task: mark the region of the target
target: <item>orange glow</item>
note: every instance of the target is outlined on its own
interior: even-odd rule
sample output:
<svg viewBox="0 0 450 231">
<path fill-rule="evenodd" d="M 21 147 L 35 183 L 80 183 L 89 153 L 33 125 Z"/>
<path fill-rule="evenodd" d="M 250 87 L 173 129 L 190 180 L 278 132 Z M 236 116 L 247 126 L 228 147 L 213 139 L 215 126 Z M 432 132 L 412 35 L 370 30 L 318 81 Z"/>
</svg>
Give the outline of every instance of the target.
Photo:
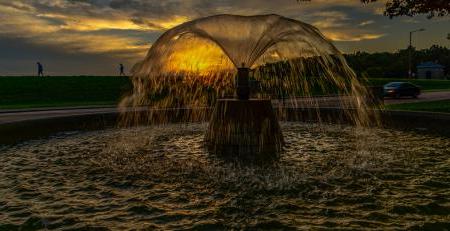
<svg viewBox="0 0 450 231">
<path fill-rule="evenodd" d="M 184 16 L 174 16 L 174 17 L 167 21 L 160 21 L 157 23 L 163 27 L 163 28 L 168 29 L 172 28 L 181 24 L 185 22 L 189 21 L 189 18 Z"/>
<path fill-rule="evenodd" d="M 173 27 L 183 23 L 189 20 L 189 17 L 180 16 L 176 16 L 166 19 L 154 20 L 148 21 L 155 25 L 145 24 L 137 24 L 129 20 L 129 18 L 117 16 L 108 18 L 102 18 L 86 17 L 80 16 L 74 17 L 62 14 L 45 13 L 36 15 L 38 18 L 59 19 L 64 21 L 64 25 L 60 25 L 59 28 L 63 29 L 79 31 L 92 31 L 109 29 L 126 30 L 139 30 L 143 31 L 150 30 L 154 30 L 169 29 Z"/>
<path fill-rule="evenodd" d="M 165 72 L 185 72 L 192 73 L 203 76 L 207 76 L 213 73 L 233 71 L 235 68 L 232 62 L 216 44 L 207 40 L 190 36 L 187 38 L 182 37 L 173 39 L 176 40 L 171 48 L 171 52 L 167 59 L 164 66 Z M 178 41 L 183 39 L 185 41 Z"/>
</svg>

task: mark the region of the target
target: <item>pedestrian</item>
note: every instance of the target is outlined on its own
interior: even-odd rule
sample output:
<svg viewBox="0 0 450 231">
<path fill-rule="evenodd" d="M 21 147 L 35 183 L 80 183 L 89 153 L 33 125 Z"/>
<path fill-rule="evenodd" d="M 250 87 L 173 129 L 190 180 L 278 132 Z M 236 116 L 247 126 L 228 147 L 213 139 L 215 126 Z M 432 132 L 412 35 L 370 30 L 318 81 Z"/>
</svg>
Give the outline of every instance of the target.
<svg viewBox="0 0 450 231">
<path fill-rule="evenodd" d="M 43 71 L 43 65 L 39 62 L 37 62 L 38 72 L 38 77 L 44 77 L 44 72 L 43 74 L 44 69 Z"/>
<path fill-rule="evenodd" d="M 126 76 L 124 70 L 124 65 L 122 64 L 119 65 L 120 72 L 120 76 Z"/>
</svg>

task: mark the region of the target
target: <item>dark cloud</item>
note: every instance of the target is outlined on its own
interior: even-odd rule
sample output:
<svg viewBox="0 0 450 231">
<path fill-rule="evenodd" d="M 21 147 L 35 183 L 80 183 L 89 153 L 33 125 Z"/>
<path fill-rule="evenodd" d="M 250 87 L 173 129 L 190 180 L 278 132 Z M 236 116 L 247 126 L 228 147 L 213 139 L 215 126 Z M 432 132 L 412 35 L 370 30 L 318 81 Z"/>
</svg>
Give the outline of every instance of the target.
<svg viewBox="0 0 450 231">
<path fill-rule="evenodd" d="M 117 11 L 125 12 L 130 15 L 131 19 L 136 22 L 140 23 L 153 24 L 147 19 L 164 19 L 169 17 L 172 15 L 183 15 L 187 13 L 182 9 L 182 5 L 178 2 L 168 1 L 154 1 L 122 0 L 113 0 L 109 2 L 109 7 Z"/>
<path fill-rule="evenodd" d="M 146 26 L 152 28 L 154 28 L 160 30 L 164 30 L 164 27 L 161 26 L 156 23 L 154 23 L 150 21 L 140 17 L 133 17 L 129 20 L 132 22 L 138 25 Z"/>
</svg>

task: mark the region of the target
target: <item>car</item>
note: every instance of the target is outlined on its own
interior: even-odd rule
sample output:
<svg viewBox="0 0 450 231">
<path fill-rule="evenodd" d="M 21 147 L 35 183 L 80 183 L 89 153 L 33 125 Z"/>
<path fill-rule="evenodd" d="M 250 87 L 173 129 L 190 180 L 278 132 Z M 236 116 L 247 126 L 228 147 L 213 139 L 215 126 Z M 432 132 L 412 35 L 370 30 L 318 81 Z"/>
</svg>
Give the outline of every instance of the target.
<svg viewBox="0 0 450 231">
<path fill-rule="evenodd" d="M 414 98 L 417 98 L 421 93 L 421 89 L 420 87 L 408 82 L 391 82 L 385 85 L 384 86 L 384 96 L 386 97 L 390 97 L 399 98 L 403 96 L 410 96 Z"/>
</svg>

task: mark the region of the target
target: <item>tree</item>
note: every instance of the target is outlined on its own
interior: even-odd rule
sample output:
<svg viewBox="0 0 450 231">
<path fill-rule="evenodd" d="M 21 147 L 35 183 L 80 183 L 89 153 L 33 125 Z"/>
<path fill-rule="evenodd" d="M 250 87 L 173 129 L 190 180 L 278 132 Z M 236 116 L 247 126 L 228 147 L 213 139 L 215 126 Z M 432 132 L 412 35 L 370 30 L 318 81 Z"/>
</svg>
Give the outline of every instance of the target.
<svg viewBox="0 0 450 231">
<path fill-rule="evenodd" d="M 402 49 L 393 53 L 387 52 L 372 53 L 362 52 L 358 52 L 351 54 L 345 54 L 346 59 L 351 68 L 360 76 L 391 78 L 406 78 L 408 75 L 408 63 L 409 49 Z M 429 48 L 421 50 L 417 50 L 413 47 L 411 48 L 413 52 L 413 70 L 415 73 L 417 64 L 424 62 L 432 61 L 447 67 L 446 71 L 447 75 L 450 74 L 450 49 L 442 46 L 434 45 Z"/>
<path fill-rule="evenodd" d="M 386 15 L 392 18 L 393 17 L 405 15 L 408 16 L 413 16 L 419 14 L 427 14 L 429 19 L 435 16 L 444 16 L 450 13 L 450 0 L 391 0 L 386 3 L 386 7 L 385 14 Z M 367 1 L 369 0 L 362 0 Z"/>
<path fill-rule="evenodd" d="M 414 16 L 420 14 L 427 14 L 428 18 L 432 18 L 436 16 L 441 16 L 439 17 L 445 16 L 450 14 L 450 0 L 389 0 L 386 2 L 386 6 L 384 14 L 391 18 L 401 16 Z M 359 0 L 364 3 L 369 3 L 379 1 L 377 0 Z M 297 0 L 298 2 L 303 1 L 312 1 L 310 0 Z"/>
</svg>

